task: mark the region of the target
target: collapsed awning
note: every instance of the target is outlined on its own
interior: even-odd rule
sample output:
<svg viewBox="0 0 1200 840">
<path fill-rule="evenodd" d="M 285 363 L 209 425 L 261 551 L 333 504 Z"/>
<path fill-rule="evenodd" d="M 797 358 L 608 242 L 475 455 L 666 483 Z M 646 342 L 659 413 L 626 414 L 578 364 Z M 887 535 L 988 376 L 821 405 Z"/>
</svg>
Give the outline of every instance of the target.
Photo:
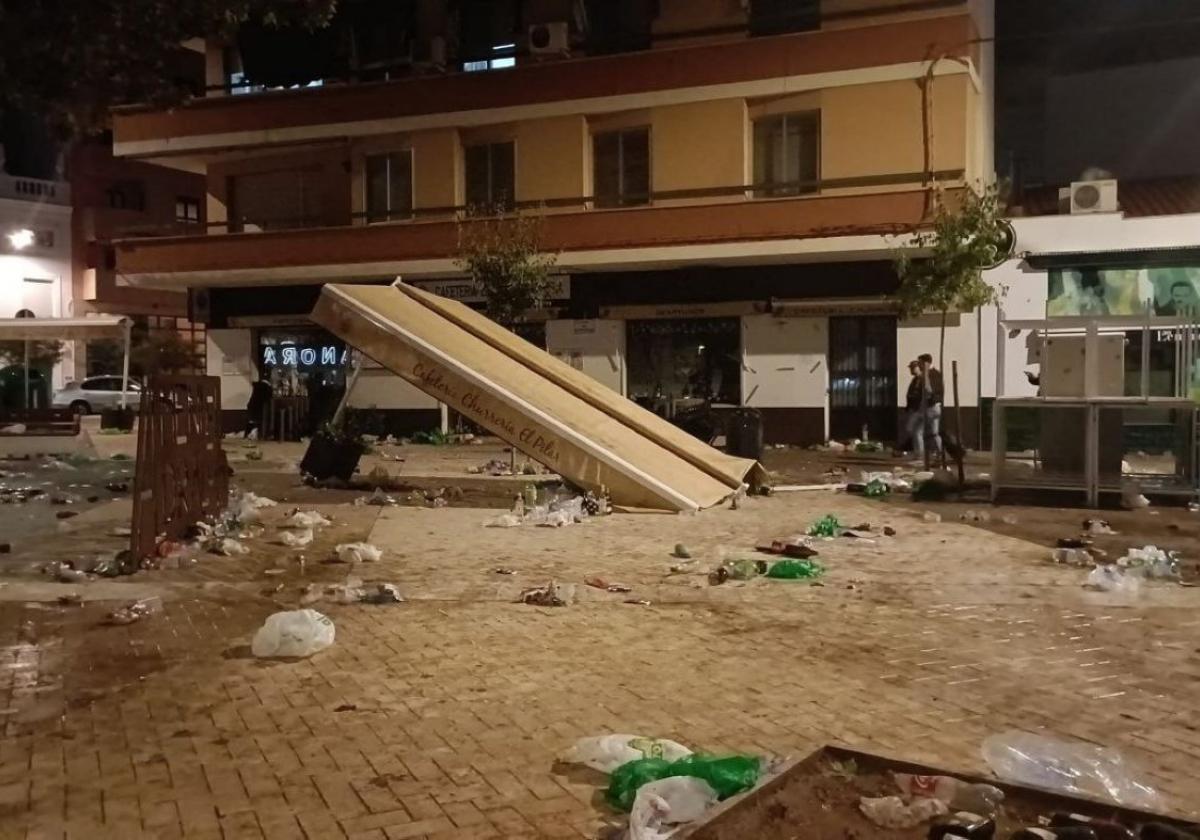
<svg viewBox="0 0 1200 840">
<path fill-rule="evenodd" d="M 54 341 L 59 340 L 121 339 L 125 337 L 129 319 L 121 316 L 102 316 L 81 318 L 20 318 L 0 319 L 0 340 Z"/>
<path fill-rule="evenodd" d="M 597 491 L 604 487 L 618 506 L 664 510 L 692 510 L 714 506 L 739 488 L 758 464 L 726 455 L 617 394 L 464 305 L 399 283 L 394 286 L 325 285 L 311 319 L 390 370 L 582 488 Z"/>
</svg>

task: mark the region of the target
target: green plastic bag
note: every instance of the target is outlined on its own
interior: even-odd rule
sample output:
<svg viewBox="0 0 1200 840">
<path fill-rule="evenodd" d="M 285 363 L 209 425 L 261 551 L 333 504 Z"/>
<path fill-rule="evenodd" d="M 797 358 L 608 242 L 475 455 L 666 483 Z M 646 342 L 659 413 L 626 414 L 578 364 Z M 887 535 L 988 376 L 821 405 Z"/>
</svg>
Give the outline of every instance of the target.
<svg viewBox="0 0 1200 840">
<path fill-rule="evenodd" d="M 768 578 L 792 580 L 807 579 L 815 579 L 824 574 L 825 569 L 820 563 L 810 560 L 793 560 L 789 559 L 777 562 L 771 566 L 766 575 Z"/>
<path fill-rule="evenodd" d="M 761 770 L 760 758 L 752 756 L 737 756 L 718 757 L 696 754 L 671 762 L 657 758 L 638 759 L 620 766 L 611 774 L 610 783 L 605 795 L 608 802 L 620 811 L 627 812 L 631 810 L 638 791 L 645 784 L 669 777 L 686 776 L 699 778 L 707 782 L 722 800 L 753 787 L 757 783 Z"/>
<path fill-rule="evenodd" d="M 868 497 L 881 497 L 887 495 L 890 491 L 890 487 L 882 481 L 878 479 L 874 479 L 866 485 L 863 494 Z"/>
<path fill-rule="evenodd" d="M 839 522 L 835 515 L 829 514 L 814 522 L 809 528 L 807 532 L 808 536 L 825 537 L 833 537 L 838 535 L 844 528 Z"/>
</svg>

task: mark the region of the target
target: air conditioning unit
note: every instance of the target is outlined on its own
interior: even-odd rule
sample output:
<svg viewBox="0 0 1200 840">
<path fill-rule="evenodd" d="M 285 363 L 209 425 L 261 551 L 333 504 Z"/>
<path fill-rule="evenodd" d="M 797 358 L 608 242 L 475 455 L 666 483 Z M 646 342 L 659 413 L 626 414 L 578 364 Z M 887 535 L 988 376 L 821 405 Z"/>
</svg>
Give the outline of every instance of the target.
<svg viewBox="0 0 1200 840">
<path fill-rule="evenodd" d="M 1112 179 L 1078 182 L 1072 182 L 1070 189 L 1070 214 L 1105 213 L 1113 213 L 1118 211 L 1118 182 Z"/>
<path fill-rule="evenodd" d="M 530 25 L 528 32 L 529 49 L 531 53 L 543 55 L 550 54 L 562 55 L 569 51 L 570 44 L 569 35 L 570 31 L 568 21 L 557 21 Z"/>
</svg>

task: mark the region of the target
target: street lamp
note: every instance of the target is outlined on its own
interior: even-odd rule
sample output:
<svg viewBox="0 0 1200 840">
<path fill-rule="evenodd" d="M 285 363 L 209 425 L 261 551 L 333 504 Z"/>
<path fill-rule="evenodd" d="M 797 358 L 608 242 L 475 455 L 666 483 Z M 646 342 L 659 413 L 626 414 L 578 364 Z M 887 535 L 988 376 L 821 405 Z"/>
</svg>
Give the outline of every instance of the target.
<svg viewBox="0 0 1200 840">
<path fill-rule="evenodd" d="M 11 246 L 14 250 L 23 250 L 33 244 L 35 239 L 35 235 L 33 230 L 27 228 L 23 228 L 12 231 L 8 235 L 8 239 Z"/>
</svg>

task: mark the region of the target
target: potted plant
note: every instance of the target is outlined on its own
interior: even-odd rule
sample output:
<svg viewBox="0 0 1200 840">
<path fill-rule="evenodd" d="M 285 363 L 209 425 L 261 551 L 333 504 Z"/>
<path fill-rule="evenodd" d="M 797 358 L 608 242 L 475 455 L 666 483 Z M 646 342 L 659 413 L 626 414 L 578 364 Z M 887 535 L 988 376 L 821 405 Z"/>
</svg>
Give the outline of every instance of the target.
<svg viewBox="0 0 1200 840">
<path fill-rule="evenodd" d="M 342 417 L 336 417 L 322 425 L 314 435 L 300 464 L 300 471 L 318 481 L 335 478 L 345 482 L 350 482 L 361 457 L 368 449 L 366 442 Z"/>
</svg>

